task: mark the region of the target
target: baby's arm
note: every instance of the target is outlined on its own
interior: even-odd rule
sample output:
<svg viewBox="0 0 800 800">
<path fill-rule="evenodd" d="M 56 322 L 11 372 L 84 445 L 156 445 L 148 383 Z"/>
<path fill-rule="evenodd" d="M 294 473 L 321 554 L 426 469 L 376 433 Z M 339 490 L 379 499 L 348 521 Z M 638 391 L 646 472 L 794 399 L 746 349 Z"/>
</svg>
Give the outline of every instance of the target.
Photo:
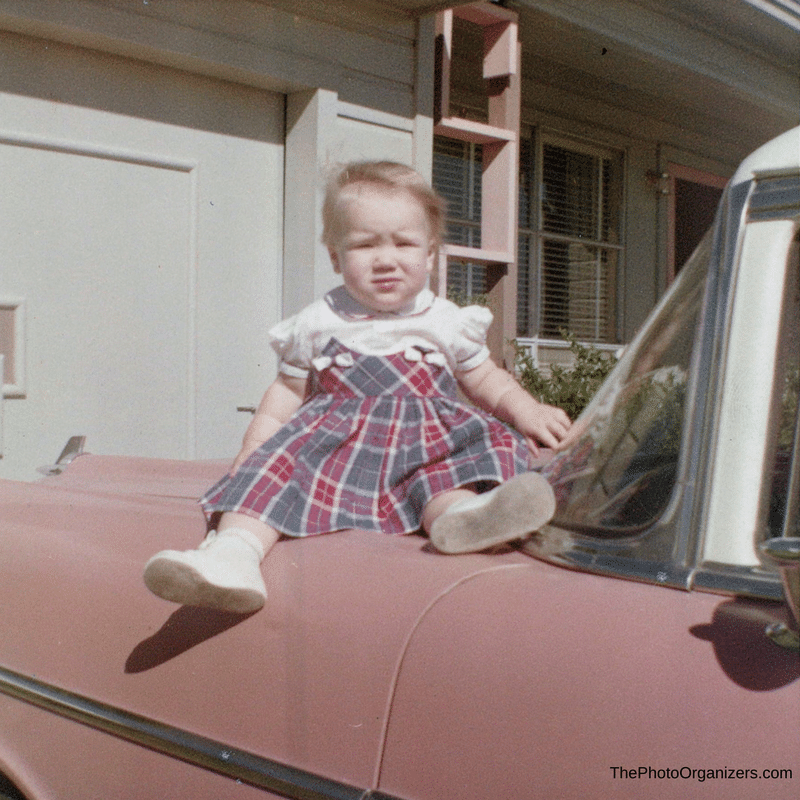
<svg viewBox="0 0 800 800">
<path fill-rule="evenodd" d="M 524 436 L 533 454 L 537 454 L 539 445 L 556 449 L 564 439 L 571 424 L 569 417 L 562 409 L 539 402 L 534 398 L 506 371 L 497 366 L 490 358 L 477 367 L 457 374 L 460 386 L 469 399 L 481 408 L 491 413 L 499 419 L 510 424 Z"/>
<path fill-rule="evenodd" d="M 280 374 L 273 384 L 266 391 L 244 436 L 242 447 L 231 468 L 230 473 L 232 476 L 250 455 L 285 424 L 304 402 L 308 379 L 292 377 Z"/>
</svg>

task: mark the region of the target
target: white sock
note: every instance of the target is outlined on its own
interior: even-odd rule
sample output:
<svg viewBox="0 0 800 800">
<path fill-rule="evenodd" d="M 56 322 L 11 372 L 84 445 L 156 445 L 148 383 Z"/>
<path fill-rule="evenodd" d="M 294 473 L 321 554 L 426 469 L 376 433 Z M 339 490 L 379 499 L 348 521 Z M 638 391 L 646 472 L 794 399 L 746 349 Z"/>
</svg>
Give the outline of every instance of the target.
<svg viewBox="0 0 800 800">
<path fill-rule="evenodd" d="M 210 544 L 225 537 L 235 537 L 241 540 L 251 547 L 255 552 L 260 563 L 264 559 L 265 553 L 265 549 L 263 544 L 256 534 L 242 527 L 228 527 L 214 533 L 212 537 L 210 533 L 206 540 Z"/>
</svg>

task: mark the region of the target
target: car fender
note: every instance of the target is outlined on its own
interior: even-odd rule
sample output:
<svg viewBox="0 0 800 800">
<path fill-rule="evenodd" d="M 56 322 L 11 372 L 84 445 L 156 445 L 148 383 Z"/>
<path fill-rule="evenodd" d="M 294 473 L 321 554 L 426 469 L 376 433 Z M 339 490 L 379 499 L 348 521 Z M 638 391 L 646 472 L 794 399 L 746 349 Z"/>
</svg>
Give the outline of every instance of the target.
<svg viewBox="0 0 800 800">
<path fill-rule="evenodd" d="M 438 599 L 419 622 L 409 640 L 396 678 L 378 788 L 404 798 L 523 799 L 534 797 L 686 797 L 708 769 L 740 770 L 791 769 L 795 780 L 703 779 L 703 797 L 792 797 L 800 771 L 797 710 L 800 706 L 800 662 L 764 637 L 764 626 L 785 612 L 781 604 L 731 599 L 584 574 L 533 561 L 471 575 Z"/>
</svg>

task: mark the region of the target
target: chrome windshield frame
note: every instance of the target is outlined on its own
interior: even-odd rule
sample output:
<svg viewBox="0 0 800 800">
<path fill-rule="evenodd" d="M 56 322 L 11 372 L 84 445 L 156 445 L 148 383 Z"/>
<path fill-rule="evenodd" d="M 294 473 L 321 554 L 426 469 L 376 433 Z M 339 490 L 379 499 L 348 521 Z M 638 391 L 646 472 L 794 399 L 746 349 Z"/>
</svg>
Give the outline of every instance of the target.
<svg viewBox="0 0 800 800">
<path fill-rule="evenodd" d="M 608 531 L 586 531 L 560 521 L 547 526 L 520 546 L 529 555 L 575 569 L 688 590 L 695 589 L 716 593 L 742 595 L 778 600 L 784 595 L 776 566 L 765 560 L 763 564 L 746 566 L 702 562 L 703 531 L 708 511 L 705 497 L 717 431 L 719 400 L 723 385 L 726 342 L 737 275 L 739 254 L 748 213 L 763 213 L 763 201 L 755 211 L 749 207 L 758 183 L 755 179 L 726 188 L 711 233 L 709 267 L 688 380 L 684 424 L 675 485 L 664 511 L 654 522 L 633 535 L 610 535 Z M 661 301 L 628 349 L 640 346 L 674 288 Z M 791 218 L 799 211 L 785 202 L 781 213 Z M 616 369 L 627 369 L 621 361 Z"/>
</svg>

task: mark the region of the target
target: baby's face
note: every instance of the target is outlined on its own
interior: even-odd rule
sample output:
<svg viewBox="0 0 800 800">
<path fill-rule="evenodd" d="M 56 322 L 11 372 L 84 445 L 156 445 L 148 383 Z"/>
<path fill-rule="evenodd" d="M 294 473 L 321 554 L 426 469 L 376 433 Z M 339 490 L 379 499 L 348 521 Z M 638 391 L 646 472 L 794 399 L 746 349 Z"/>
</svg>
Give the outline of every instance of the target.
<svg viewBox="0 0 800 800">
<path fill-rule="evenodd" d="M 365 184 L 356 184 L 343 190 L 338 207 L 340 236 L 336 245 L 329 250 L 335 270 L 341 274 L 348 292 L 364 306 L 374 311 L 399 311 L 409 307 L 418 293 L 426 287 L 428 277 L 433 267 L 436 251 L 425 210 L 409 192 L 403 190 L 391 191 Z"/>
</svg>

